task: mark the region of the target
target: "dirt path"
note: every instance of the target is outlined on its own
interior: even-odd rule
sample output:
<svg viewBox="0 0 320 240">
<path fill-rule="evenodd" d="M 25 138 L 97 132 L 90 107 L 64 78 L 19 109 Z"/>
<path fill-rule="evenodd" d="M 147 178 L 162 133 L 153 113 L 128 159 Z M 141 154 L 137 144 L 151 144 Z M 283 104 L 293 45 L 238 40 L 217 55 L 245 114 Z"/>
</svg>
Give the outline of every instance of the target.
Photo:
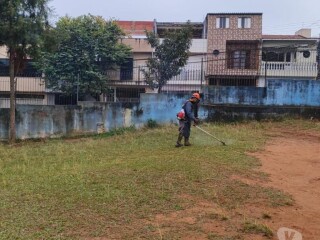
<svg viewBox="0 0 320 240">
<path fill-rule="evenodd" d="M 299 134 L 294 131 L 287 131 L 279 130 L 276 134 L 266 145 L 264 151 L 254 154 L 262 163 L 261 170 L 270 175 L 270 181 L 268 185 L 282 190 L 292 195 L 295 202 L 294 207 L 279 208 L 277 212 L 273 212 L 274 215 L 272 224 L 274 229 L 282 227 L 286 227 L 294 229 L 302 233 L 304 240 L 320 240 L 320 134 L 308 132 L 300 133 Z"/>
<path fill-rule="evenodd" d="M 250 178 L 250 179 L 235 176 L 236 179 L 250 185 L 260 185 L 266 187 L 270 187 L 281 190 L 291 195 L 294 200 L 293 206 L 275 207 L 271 207 L 264 204 L 251 204 L 231 212 L 226 211 L 220 208 L 211 202 L 206 201 L 202 199 L 195 199 L 190 196 L 183 196 L 183 198 L 195 203 L 194 207 L 169 214 L 163 214 L 157 215 L 154 221 L 160 226 L 166 226 L 159 229 L 159 235 L 162 240 L 162 232 L 185 232 L 184 236 L 178 238 L 181 239 L 234 239 L 257 240 L 269 239 L 259 234 L 249 234 L 239 233 L 239 229 L 244 219 L 249 218 L 253 218 L 264 224 L 270 228 L 274 234 L 272 240 L 303 240 L 289 235 L 283 237 L 279 239 L 277 235 L 277 230 L 283 227 L 296 230 L 302 234 L 304 240 L 320 240 L 320 133 L 308 131 L 299 131 L 284 129 L 273 129 L 270 133 L 271 137 L 262 151 L 250 155 L 258 158 L 263 165 L 256 170 L 269 174 L 267 181 Z M 265 219 L 260 217 L 267 212 L 270 218 Z M 230 221 L 224 221 L 224 216 L 229 216 Z"/>
</svg>

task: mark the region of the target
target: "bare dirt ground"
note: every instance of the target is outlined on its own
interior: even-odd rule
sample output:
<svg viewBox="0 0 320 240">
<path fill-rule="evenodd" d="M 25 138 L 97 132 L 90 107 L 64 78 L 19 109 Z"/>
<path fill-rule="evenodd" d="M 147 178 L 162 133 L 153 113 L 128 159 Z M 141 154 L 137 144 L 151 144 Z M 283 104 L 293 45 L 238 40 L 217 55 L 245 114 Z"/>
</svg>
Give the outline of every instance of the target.
<svg viewBox="0 0 320 240">
<path fill-rule="evenodd" d="M 269 174 L 270 176 L 268 185 L 282 190 L 292 195 L 295 202 L 294 206 L 278 209 L 274 214 L 272 225 L 274 230 L 280 227 L 287 227 L 295 229 L 303 234 L 303 239 L 310 240 L 320 240 L 320 133 L 310 132 L 295 132 L 294 130 L 286 131 L 280 129 L 276 132 L 273 132 L 273 138 L 267 144 L 264 151 L 255 154 L 262 162 L 261 170 Z"/>
<path fill-rule="evenodd" d="M 179 239 L 231 239 L 260 240 L 268 238 L 260 234 L 247 234 L 238 230 L 246 219 L 254 219 L 267 226 L 271 229 L 274 234 L 270 239 L 278 240 L 277 234 L 277 230 L 282 227 L 286 227 L 301 232 L 304 240 L 320 240 L 320 132 L 307 131 L 296 131 L 293 129 L 274 129 L 269 132 L 271 137 L 262 151 L 249 155 L 252 155 L 260 160 L 262 165 L 257 171 L 263 171 L 269 175 L 267 180 L 247 179 L 235 176 L 235 179 L 239 180 L 247 184 L 257 184 L 282 190 L 292 196 L 294 202 L 292 206 L 272 207 L 268 206 L 264 203 L 253 204 L 231 211 L 220 208 L 211 202 L 189 196 L 180 196 L 194 203 L 192 207 L 188 207 L 183 210 L 168 214 L 161 214 L 156 216 L 152 221 L 152 225 L 157 227 L 155 239 L 175 239 L 174 232 L 184 232 L 184 237 L 179 236 Z"/>
</svg>

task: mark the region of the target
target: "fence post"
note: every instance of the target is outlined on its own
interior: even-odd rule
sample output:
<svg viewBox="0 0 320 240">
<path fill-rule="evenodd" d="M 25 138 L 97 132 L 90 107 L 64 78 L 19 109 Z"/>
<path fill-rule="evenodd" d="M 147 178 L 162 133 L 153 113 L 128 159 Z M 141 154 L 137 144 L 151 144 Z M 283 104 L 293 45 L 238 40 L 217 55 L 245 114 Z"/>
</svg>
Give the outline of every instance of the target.
<svg viewBox="0 0 320 240">
<path fill-rule="evenodd" d="M 268 61 L 266 58 L 265 65 L 265 86 L 266 88 L 267 80 L 267 69 L 268 65 Z"/>
<path fill-rule="evenodd" d="M 201 71 L 200 75 L 201 73 L 201 79 L 200 77 L 201 81 L 201 89 L 202 91 L 203 83 L 203 58 L 201 58 Z"/>
<path fill-rule="evenodd" d="M 114 102 L 118 101 L 117 100 L 117 96 L 116 98 L 117 93 L 117 89 L 118 88 L 114 87 Z"/>
<path fill-rule="evenodd" d="M 138 71 L 138 85 L 140 85 L 140 74 L 141 68 L 140 70 L 140 66 L 139 64 Z"/>
</svg>

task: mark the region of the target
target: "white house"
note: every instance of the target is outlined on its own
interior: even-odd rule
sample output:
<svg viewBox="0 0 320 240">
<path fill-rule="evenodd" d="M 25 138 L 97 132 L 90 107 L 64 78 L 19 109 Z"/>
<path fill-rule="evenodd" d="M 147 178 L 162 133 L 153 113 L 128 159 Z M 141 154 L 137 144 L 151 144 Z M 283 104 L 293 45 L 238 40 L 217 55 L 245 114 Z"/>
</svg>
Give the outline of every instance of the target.
<svg viewBox="0 0 320 240">
<path fill-rule="evenodd" d="M 311 31 L 307 29 L 302 29 L 294 35 L 262 35 L 262 58 L 260 71 L 259 86 L 264 86 L 265 80 L 269 78 L 286 79 L 316 79 L 318 74 L 317 51 L 317 47 L 318 43 L 317 39 L 311 38 Z"/>
</svg>

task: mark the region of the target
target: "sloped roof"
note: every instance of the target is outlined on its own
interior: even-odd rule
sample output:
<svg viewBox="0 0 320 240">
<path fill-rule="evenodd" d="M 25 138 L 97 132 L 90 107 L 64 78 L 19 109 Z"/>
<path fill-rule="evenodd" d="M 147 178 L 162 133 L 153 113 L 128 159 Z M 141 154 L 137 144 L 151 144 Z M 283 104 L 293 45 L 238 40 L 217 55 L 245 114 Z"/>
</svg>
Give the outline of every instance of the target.
<svg viewBox="0 0 320 240">
<path fill-rule="evenodd" d="M 152 31 L 153 29 L 154 22 L 152 21 L 116 21 L 116 24 L 128 35 L 145 35 L 145 31 Z"/>
<path fill-rule="evenodd" d="M 262 39 L 265 40 L 290 40 L 305 39 L 309 39 L 307 38 L 306 38 L 300 35 L 262 35 Z"/>
</svg>

